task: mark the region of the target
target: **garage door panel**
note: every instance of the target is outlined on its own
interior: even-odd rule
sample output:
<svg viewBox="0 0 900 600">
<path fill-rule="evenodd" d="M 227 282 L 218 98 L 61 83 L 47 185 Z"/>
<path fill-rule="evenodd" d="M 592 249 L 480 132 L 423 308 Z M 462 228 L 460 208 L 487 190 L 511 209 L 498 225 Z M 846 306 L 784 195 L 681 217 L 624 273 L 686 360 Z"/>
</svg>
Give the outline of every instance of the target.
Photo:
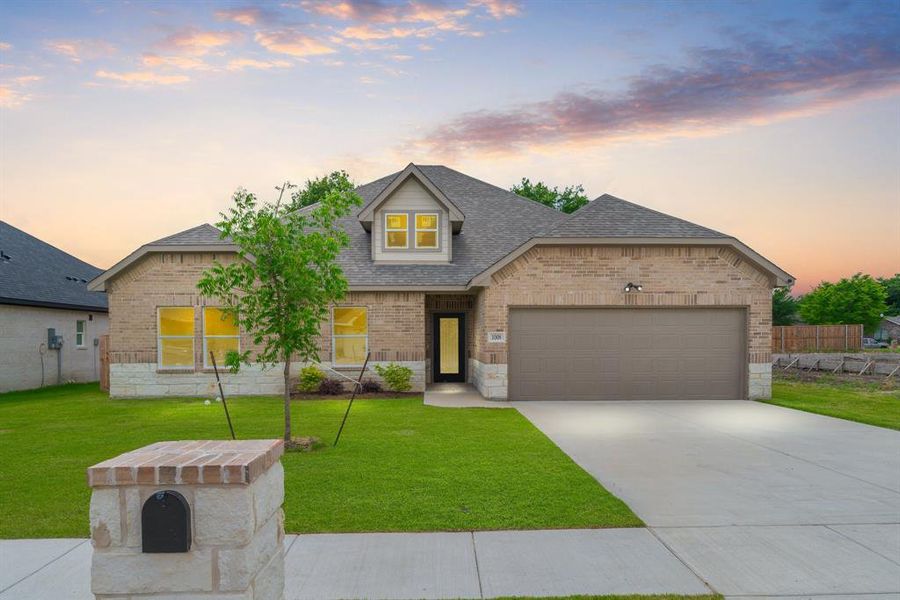
<svg viewBox="0 0 900 600">
<path fill-rule="evenodd" d="M 743 386 L 745 363 L 745 315 L 742 309 L 703 308 L 662 309 L 626 308 L 566 309 L 511 309 L 509 321 L 509 395 L 513 400 L 627 400 L 736 399 L 744 396 Z"/>
</svg>

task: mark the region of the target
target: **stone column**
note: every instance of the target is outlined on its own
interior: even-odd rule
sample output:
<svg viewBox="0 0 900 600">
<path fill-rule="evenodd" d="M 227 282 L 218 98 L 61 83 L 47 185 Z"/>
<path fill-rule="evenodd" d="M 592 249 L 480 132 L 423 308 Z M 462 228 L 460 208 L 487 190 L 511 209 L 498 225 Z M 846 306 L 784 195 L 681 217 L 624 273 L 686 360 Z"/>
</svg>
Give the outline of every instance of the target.
<svg viewBox="0 0 900 600">
<path fill-rule="evenodd" d="M 282 600 L 284 583 L 283 526 L 284 471 L 278 458 L 284 453 L 281 440 L 252 440 L 248 441 L 205 441 L 159 442 L 89 467 L 87 474 L 91 489 L 90 520 L 93 551 L 91 575 L 92 591 L 97 599 L 113 600 L 188 597 L 192 599 Z M 188 552 L 164 553 L 142 552 L 142 507 L 160 491 L 174 491 L 184 497 L 190 509 L 191 544 Z"/>
</svg>

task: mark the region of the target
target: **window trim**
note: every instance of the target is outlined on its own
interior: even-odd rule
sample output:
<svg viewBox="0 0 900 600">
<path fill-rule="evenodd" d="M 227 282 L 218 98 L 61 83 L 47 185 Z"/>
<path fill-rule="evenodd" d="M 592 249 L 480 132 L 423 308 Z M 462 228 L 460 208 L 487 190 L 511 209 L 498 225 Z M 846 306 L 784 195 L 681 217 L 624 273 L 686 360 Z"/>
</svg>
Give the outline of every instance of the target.
<svg viewBox="0 0 900 600">
<path fill-rule="evenodd" d="M 387 250 L 409 250 L 409 245 L 410 213 L 399 211 L 391 212 L 385 211 L 384 216 L 384 245 Z M 388 232 L 398 232 L 403 231 L 405 235 L 405 246 L 390 246 Z M 403 216 L 406 220 L 406 228 L 388 228 L 388 219 L 392 216 Z"/>
<path fill-rule="evenodd" d="M 415 250 L 440 250 L 440 212 L 426 212 L 415 212 L 413 215 L 413 238 Z M 417 233 L 420 231 L 425 232 L 435 232 L 435 245 L 431 246 L 419 246 Z M 418 228 L 418 215 L 427 216 L 435 216 L 435 228 Z"/>
<path fill-rule="evenodd" d="M 241 345 L 241 338 L 240 327 L 238 323 L 238 331 L 236 335 L 207 335 L 206 330 L 207 330 L 206 315 L 207 309 L 215 309 L 222 311 L 224 307 L 218 306 L 203 306 L 201 311 L 202 327 L 203 369 L 212 369 L 213 367 L 209 360 L 209 353 L 207 343 L 207 339 L 237 339 L 237 352 L 240 353 Z"/>
<path fill-rule="evenodd" d="M 194 306 L 188 306 L 181 305 L 177 306 L 157 306 L 157 369 L 169 371 L 196 371 L 196 335 L 196 310 Z M 161 309 L 175 309 L 177 308 L 188 308 L 192 310 L 194 314 L 193 319 L 193 332 L 191 336 L 173 336 L 169 335 L 163 336 L 161 333 Z M 168 366 L 162 364 L 162 339 L 191 339 L 192 343 L 192 364 L 189 366 Z"/>
<path fill-rule="evenodd" d="M 331 358 L 332 366 L 337 369 L 344 368 L 354 368 L 361 367 L 362 363 L 355 364 L 347 363 L 338 363 L 336 359 L 336 345 L 335 340 L 339 338 L 354 338 L 365 337 L 365 354 L 368 355 L 369 351 L 369 307 L 365 305 L 337 305 L 331 307 Z M 364 309 L 366 316 L 366 334 L 335 334 L 335 322 L 334 313 L 335 309 Z"/>
<path fill-rule="evenodd" d="M 76 319 L 75 338 L 75 348 L 85 348 L 86 346 L 87 329 L 86 325 L 87 321 L 85 320 Z M 80 323 L 82 325 L 81 332 L 77 331 Z M 79 344 L 79 334 L 81 337 L 81 341 Z"/>
</svg>

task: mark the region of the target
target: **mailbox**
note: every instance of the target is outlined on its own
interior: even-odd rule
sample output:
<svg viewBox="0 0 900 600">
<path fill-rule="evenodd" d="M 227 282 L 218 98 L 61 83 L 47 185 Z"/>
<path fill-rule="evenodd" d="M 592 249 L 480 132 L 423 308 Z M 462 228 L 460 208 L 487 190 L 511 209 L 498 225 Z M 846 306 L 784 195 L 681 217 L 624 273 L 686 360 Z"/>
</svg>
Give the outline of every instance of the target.
<svg viewBox="0 0 900 600">
<path fill-rule="evenodd" d="M 141 516 L 142 538 L 142 552 L 147 553 L 170 553 L 189 552 L 191 545 L 191 533 L 190 510 L 189 504 L 181 494 L 175 491 L 167 490 L 156 492 L 149 497 L 143 505 Z"/>
</svg>

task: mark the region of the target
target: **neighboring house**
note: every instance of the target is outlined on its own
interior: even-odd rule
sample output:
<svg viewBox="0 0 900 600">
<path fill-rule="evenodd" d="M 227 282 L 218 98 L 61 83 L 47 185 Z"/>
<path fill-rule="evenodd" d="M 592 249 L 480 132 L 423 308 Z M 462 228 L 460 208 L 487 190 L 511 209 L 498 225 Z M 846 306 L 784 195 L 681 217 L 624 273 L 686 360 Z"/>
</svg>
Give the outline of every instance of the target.
<svg viewBox="0 0 900 600">
<path fill-rule="evenodd" d="M 355 377 L 368 351 L 374 363 L 397 362 L 412 368 L 417 391 L 434 381 L 469 381 L 487 398 L 520 400 L 757 398 L 771 395 L 771 298 L 773 287 L 792 284 L 792 277 L 733 237 L 604 194 L 570 216 L 448 168 L 410 165 L 406 169 L 357 188 L 365 205 L 341 222 L 352 240 L 340 258 L 351 292 L 323 325 L 320 359 Z M 111 393 L 114 397 L 213 393 L 207 350 L 248 349 L 251 338 L 222 322 L 213 300 L 202 297 L 195 287 L 201 273 L 215 261 L 236 261 L 235 248 L 208 224 L 144 245 L 89 284 L 90 289 L 108 292 L 112 319 L 110 333 Z M 243 394 L 281 392 L 280 371 L 253 367 L 226 377 L 227 390 Z"/>
<path fill-rule="evenodd" d="M 71 381 L 97 381 L 100 372 L 99 337 L 107 333 L 108 326 L 106 293 L 87 291 L 87 282 L 99 275 L 102 271 L 0 220 L 0 392 L 33 388 Z M 51 328 L 62 342 L 58 348 L 47 336 Z"/>
<path fill-rule="evenodd" d="M 896 316 L 885 316 L 879 324 L 874 335 L 875 339 L 887 342 L 893 340 L 900 340 L 900 315 Z"/>
</svg>

